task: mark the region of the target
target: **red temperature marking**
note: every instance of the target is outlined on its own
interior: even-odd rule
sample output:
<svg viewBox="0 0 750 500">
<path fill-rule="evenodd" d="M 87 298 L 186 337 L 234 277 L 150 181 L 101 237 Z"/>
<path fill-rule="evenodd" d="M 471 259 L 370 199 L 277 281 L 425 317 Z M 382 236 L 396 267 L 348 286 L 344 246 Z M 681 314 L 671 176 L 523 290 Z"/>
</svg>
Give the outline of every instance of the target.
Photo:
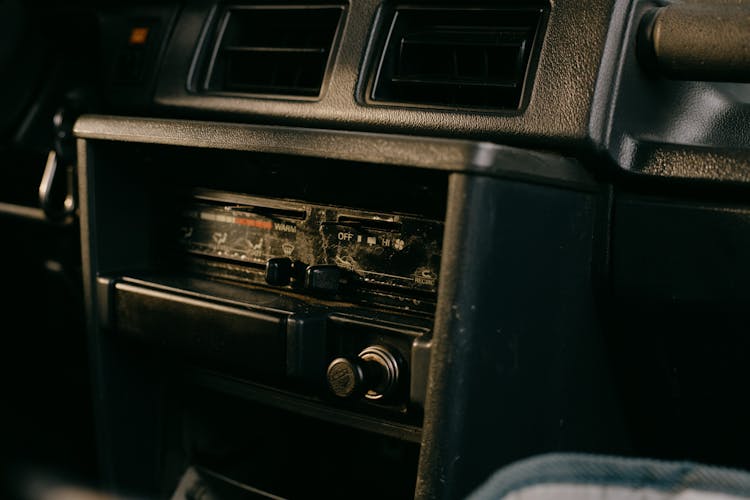
<svg viewBox="0 0 750 500">
<path fill-rule="evenodd" d="M 239 218 L 234 218 L 234 223 L 241 225 L 269 230 L 272 229 L 273 225 L 271 221 L 266 221 L 262 220 Z"/>
</svg>

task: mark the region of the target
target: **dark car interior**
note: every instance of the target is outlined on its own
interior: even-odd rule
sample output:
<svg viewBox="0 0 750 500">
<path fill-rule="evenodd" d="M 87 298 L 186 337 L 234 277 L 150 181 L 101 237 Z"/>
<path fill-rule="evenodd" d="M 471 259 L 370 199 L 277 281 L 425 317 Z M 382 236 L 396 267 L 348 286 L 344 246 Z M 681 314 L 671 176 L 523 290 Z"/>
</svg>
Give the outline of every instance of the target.
<svg viewBox="0 0 750 500">
<path fill-rule="evenodd" d="M 3 276 L 0 497 L 21 500 L 84 498 L 202 499 L 297 498 L 459 499 L 475 493 L 495 472 L 523 460 L 553 453 L 697 464 L 741 473 L 750 471 L 750 410 L 743 384 L 750 379 L 750 4 L 744 0 L 299 0 L 178 1 L 0 0 L 0 264 Z"/>
</svg>

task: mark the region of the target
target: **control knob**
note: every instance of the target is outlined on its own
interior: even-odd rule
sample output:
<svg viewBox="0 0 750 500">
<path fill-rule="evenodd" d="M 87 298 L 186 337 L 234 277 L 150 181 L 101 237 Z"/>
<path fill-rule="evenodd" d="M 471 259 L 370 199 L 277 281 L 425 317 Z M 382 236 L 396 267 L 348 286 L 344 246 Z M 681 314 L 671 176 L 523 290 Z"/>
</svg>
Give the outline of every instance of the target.
<svg viewBox="0 0 750 500">
<path fill-rule="evenodd" d="M 326 373 L 328 385 L 333 394 L 342 398 L 358 398 L 363 396 L 368 399 L 375 400 L 386 398 L 394 393 L 399 386 L 400 366 L 399 358 L 389 349 L 383 346 L 375 345 L 363 349 L 356 358 L 339 357 L 333 360 L 329 365 Z"/>
</svg>

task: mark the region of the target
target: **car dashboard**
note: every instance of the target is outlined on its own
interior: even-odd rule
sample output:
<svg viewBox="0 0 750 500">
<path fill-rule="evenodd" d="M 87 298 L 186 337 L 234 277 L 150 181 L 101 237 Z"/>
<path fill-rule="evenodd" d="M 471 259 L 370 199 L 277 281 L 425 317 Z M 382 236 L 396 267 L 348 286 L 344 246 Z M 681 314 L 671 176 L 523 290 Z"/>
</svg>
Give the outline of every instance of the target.
<svg viewBox="0 0 750 500">
<path fill-rule="evenodd" d="M 683 461 L 740 469 L 750 469 L 746 425 L 750 412 L 741 389 L 747 372 L 746 312 L 750 298 L 749 234 L 750 132 L 750 4 L 743 1 L 557 0 L 450 2 L 435 0 L 96 2 L 0 1 L 0 72 L 0 222 L 5 234 L 0 261 L 7 283 L 3 385 L 10 424 L 3 428 L 2 482 L 9 498 L 36 500 L 39 486 L 54 477 L 123 498 L 465 498 L 499 468 L 543 453 L 564 452 Z"/>
</svg>

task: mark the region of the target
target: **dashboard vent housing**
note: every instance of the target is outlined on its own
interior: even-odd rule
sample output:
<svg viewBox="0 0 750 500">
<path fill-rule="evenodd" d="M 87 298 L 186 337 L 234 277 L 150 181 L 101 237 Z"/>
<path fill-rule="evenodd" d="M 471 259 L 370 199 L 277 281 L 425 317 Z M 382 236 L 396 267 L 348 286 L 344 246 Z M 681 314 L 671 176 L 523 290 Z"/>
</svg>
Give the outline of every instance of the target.
<svg viewBox="0 0 750 500">
<path fill-rule="evenodd" d="M 344 8 L 340 5 L 308 6 L 286 5 L 232 6 L 225 8 L 220 18 L 213 48 L 202 89 L 207 91 L 278 96 L 299 96 L 315 98 L 320 95 L 334 43 Z"/>
<path fill-rule="evenodd" d="M 517 110 L 521 105 L 532 53 L 539 36 L 544 12 L 543 8 L 450 8 L 404 7 L 395 10 L 379 63 L 376 69 L 371 99 L 375 101 L 446 107 Z"/>
</svg>

